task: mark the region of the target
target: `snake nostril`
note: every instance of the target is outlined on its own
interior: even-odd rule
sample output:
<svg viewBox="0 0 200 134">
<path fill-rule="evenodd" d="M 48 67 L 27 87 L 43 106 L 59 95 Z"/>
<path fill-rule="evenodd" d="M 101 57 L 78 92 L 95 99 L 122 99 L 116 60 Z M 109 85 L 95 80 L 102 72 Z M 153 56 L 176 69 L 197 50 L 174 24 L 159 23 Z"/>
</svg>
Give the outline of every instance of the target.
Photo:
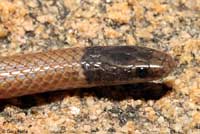
<svg viewBox="0 0 200 134">
<path fill-rule="evenodd" d="M 165 63 L 165 65 L 166 63 L 169 69 L 170 67 L 170 70 L 174 69 L 177 65 L 177 63 L 172 57 L 168 56 L 167 58 L 166 56 Z"/>
</svg>

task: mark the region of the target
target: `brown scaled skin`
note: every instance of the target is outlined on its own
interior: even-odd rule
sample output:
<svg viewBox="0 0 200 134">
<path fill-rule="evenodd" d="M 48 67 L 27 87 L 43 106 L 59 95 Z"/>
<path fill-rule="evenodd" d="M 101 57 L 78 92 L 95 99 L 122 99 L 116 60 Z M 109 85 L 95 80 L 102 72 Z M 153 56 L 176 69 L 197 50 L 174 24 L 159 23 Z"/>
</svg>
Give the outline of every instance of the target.
<svg viewBox="0 0 200 134">
<path fill-rule="evenodd" d="M 63 89 L 83 88 L 90 87 L 106 85 L 116 85 L 149 81 L 153 80 L 158 79 L 167 75 L 173 70 L 176 65 L 172 57 L 162 52 L 153 49 L 135 46 L 98 46 L 94 47 L 82 47 L 71 48 L 56 50 L 45 52 L 34 53 L 21 55 L 16 55 L 8 57 L 0 57 L 0 99 L 8 98 L 31 94 Z"/>
</svg>

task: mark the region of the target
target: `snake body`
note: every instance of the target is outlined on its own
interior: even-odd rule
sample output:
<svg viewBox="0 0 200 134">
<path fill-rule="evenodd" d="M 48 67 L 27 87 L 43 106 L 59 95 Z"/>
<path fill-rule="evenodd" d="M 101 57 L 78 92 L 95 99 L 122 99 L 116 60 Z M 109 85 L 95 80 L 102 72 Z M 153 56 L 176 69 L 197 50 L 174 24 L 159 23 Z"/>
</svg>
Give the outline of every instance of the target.
<svg viewBox="0 0 200 134">
<path fill-rule="evenodd" d="M 171 56 L 165 53 L 152 49 L 143 47 L 135 46 L 95 46 L 91 47 L 79 47 L 69 48 L 57 50 L 51 50 L 46 52 L 42 52 L 19 55 L 15 55 L 7 57 L 0 57 L 0 99 L 2 99 L 32 94 L 50 91 L 62 89 L 66 89 L 83 88 L 99 86 L 110 85 L 126 84 L 131 83 L 144 82 L 153 80 L 158 79 L 165 76 L 169 74 L 175 66 L 175 63 Z"/>
</svg>

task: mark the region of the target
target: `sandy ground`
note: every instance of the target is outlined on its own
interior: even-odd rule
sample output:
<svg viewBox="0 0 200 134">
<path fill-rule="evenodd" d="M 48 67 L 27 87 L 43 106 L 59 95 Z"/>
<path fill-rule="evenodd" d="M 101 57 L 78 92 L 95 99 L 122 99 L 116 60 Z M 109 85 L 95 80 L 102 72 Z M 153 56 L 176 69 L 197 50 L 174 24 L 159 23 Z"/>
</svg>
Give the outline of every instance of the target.
<svg viewBox="0 0 200 134">
<path fill-rule="evenodd" d="M 149 86 L 126 85 L 126 86 L 108 87 L 82 90 L 54 92 L 22 97 L 6 100 L 1 100 L 0 105 L 0 133 L 40 133 L 44 134 L 49 133 L 55 134 L 66 133 L 121 134 L 191 134 L 200 134 L 200 20 L 200 1 L 198 0 L 125 0 L 65 0 L 31 0 L 27 1 L 21 0 L 5 0 L 0 2 L 0 55 L 7 56 L 19 53 L 27 53 L 31 52 L 44 51 L 48 49 L 57 49 L 76 46 L 113 45 L 137 45 L 149 47 L 171 54 L 179 63 L 176 69 L 167 77 L 161 80 L 162 85 L 151 86 L 151 88 L 145 88 Z M 171 86 L 170 90 L 163 85 Z"/>
</svg>

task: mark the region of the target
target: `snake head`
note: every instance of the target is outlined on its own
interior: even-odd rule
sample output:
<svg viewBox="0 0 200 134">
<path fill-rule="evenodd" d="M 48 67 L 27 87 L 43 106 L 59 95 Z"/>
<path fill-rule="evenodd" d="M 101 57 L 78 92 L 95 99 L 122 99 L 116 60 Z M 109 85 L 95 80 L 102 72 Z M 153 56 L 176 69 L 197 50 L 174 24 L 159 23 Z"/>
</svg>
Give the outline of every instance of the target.
<svg viewBox="0 0 200 134">
<path fill-rule="evenodd" d="M 93 83 L 91 82 L 118 83 L 116 82 L 127 83 L 131 83 L 144 82 L 153 80 L 161 78 L 168 75 L 174 68 L 176 64 L 172 57 L 169 55 L 165 53 L 152 49 L 143 47 L 135 46 L 111 46 L 101 47 L 97 46 L 97 47 L 88 48 L 86 51 L 86 55 L 84 56 L 83 57 L 82 61 L 84 61 L 83 68 L 85 72 L 88 82 Z M 87 68 L 86 66 L 87 63 Z"/>
</svg>

